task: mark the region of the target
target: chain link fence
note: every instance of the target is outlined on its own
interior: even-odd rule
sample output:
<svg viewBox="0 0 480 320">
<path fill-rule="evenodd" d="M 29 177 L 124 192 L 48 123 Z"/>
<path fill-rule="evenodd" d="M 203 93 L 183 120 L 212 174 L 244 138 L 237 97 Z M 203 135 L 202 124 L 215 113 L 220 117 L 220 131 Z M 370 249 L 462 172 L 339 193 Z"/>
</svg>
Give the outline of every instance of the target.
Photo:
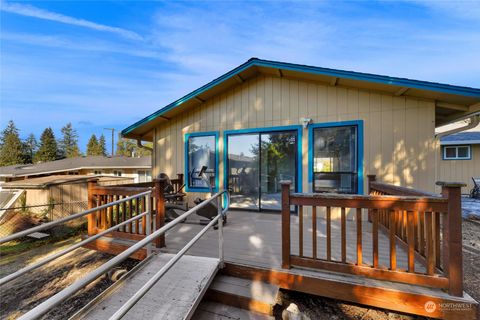
<svg viewBox="0 0 480 320">
<path fill-rule="evenodd" d="M 84 211 L 88 209 L 88 201 L 56 202 L 32 204 L 26 205 L 24 200 L 20 199 L 11 208 L 0 208 L 0 211 L 4 211 L 0 219 L 0 237 L 4 237 L 9 235 L 43 223 L 59 219 L 70 215 L 76 213 Z M 79 218 L 65 224 L 65 228 L 78 228 L 86 223 L 86 218 Z"/>
</svg>

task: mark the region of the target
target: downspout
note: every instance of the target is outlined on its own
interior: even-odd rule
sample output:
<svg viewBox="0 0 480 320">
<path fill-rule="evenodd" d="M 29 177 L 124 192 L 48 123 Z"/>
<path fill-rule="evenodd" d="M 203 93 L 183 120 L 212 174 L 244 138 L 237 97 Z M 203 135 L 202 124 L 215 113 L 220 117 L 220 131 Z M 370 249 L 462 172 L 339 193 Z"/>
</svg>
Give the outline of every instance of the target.
<svg viewBox="0 0 480 320">
<path fill-rule="evenodd" d="M 465 126 L 457 128 L 436 134 L 435 138 L 439 139 L 444 136 L 449 135 L 467 130 L 474 128 L 480 123 L 480 113 L 478 113 L 468 117 L 469 120 L 470 118 L 470 123 Z"/>
</svg>

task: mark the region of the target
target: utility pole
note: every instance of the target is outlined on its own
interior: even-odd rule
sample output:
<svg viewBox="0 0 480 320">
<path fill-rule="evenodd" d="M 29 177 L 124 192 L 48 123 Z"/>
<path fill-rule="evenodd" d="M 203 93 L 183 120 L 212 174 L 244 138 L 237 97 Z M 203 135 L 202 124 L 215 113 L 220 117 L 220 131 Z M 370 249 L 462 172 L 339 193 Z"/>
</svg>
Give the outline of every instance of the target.
<svg viewBox="0 0 480 320">
<path fill-rule="evenodd" d="M 113 128 L 104 128 L 104 130 L 107 130 L 111 131 L 111 157 L 115 156 L 114 155 L 114 135 L 115 129 Z"/>
</svg>

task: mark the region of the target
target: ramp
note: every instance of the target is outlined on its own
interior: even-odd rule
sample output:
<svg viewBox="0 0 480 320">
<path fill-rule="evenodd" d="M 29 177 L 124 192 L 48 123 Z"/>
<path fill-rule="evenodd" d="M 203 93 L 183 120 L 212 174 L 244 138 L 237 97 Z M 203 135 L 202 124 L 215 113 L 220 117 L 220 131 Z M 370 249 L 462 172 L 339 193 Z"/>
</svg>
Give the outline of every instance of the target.
<svg viewBox="0 0 480 320">
<path fill-rule="evenodd" d="M 184 255 L 131 310 L 122 319 L 165 319 L 170 320 L 189 319 L 192 315 L 217 272 L 219 264 L 219 259 Z M 77 314 L 73 318 L 94 320 L 93 319 L 103 320 L 109 318 L 131 297 L 159 270 L 175 255 L 172 254 L 155 254 L 150 258 L 144 261 L 141 266 L 132 270 L 128 275 L 110 288 L 103 294 L 93 301 Z"/>
</svg>

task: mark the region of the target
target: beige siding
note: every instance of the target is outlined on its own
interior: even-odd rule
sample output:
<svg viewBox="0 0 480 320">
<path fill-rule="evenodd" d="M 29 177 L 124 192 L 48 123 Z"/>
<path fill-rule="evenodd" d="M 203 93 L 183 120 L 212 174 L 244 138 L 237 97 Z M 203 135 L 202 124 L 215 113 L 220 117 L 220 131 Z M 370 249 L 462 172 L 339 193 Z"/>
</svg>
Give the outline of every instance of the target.
<svg viewBox="0 0 480 320">
<path fill-rule="evenodd" d="M 468 193 L 473 187 L 472 177 L 480 178 L 480 145 L 471 145 L 471 160 L 443 160 L 442 155 L 442 150 L 440 150 L 437 156 L 439 165 L 437 166 L 438 170 L 438 176 L 439 180 L 446 181 L 450 181 L 463 182 L 467 184 L 468 187 L 462 188 L 462 193 Z"/>
<path fill-rule="evenodd" d="M 314 123 L 359 120 L 364 120 L 364 174 L 377 174 L 379 180 L 399 185 L 418 188 L 429 191 L 434 191 L 435 171 L 433 166 L 438 148 L 434 140 L 434 102 L 404 97 L 400 97 L 355 89 L 330 86 L 318 83 L 265 76 L 259 76 L 203 103 L 191 111 L 186 111 L 155 129 L 155 147 L 153 159 L 154 166 L 153 175 L 164 172 L 171 176 L 184 171 L 184 135 L 191 132 L 220 131 L 220 157 L 219 162 L 220 172 L 220 185 L 223 186 L 223 130 L 293 125 L 299 125 L 302 117 L 312 118 Z M 309 190 L 308 179 L 308 130 L 303 131 L 303 191 Z"/>
</svg>

